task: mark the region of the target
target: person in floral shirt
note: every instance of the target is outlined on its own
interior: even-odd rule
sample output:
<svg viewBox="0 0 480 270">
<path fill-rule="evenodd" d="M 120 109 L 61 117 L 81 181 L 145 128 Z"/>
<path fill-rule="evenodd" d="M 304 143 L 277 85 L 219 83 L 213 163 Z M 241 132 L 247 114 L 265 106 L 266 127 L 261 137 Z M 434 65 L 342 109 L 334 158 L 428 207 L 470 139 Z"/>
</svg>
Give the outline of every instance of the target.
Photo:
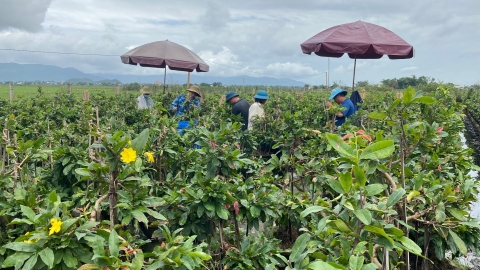
<svg viewBox="0 0 480 270">
<path fill-rule="evenodd" d="M 202 94 L 199 89 L 197 85 L 192 85 L 191 87 L 187 89 L 188 93 L 188 96 L 184 94 L 181 94 L 176 97 L 172 103 L 170 107 L 170 108 L 175 114 L 175 116 L 178 116 L 186 114 L 189 110 L 196 107 L 196 108 L 200 108 Z"/>
</svg>

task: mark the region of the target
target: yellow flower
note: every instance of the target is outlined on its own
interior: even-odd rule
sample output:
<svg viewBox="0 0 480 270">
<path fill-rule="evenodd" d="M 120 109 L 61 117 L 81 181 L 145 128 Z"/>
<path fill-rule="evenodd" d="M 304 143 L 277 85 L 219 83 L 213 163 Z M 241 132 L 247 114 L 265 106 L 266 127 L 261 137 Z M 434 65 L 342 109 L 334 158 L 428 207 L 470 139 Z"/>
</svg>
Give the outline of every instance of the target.
<svg viewBox="0 0 480 270">
<path fill-rule="evenodd" d="M 51 219 L 51 227 L 49 232 L 49 236 L 55 233 L 56 233 L 60 232 L 61 226 L 64 223 L 60 220 L 56 219 Z"/>
<path fill-rule="evenodd" d="M 121 160 L 125 163 L 129 163 L 136 160 L 137 156 L 136 152 L 134 149 L 130 148 L 124 148 L 122 152 L 120 153 L 121 157 Z"/>
<path fill-rule="evenodd" d="M 30 244 L 34 244 L 35 242 L 31 240 L 25 240 L 22 242 Z M 27 232 L 26 231 L 25 236 L 27 236 L 31 233 Z"/>
<path fill-rule="evenodd" d="M 147 157 L 147 161 L 150 162 L 154 162 L 153 152 L 145 152 L 144 155 L 145 156 Z"/>
<path fill-rule="evenodd" d="M 29 244 L 33 244 L 39 241 L 39 238 L 36 238 L 32 240 L 25 240 L 22 242 Z M 26 231 L 25 236 L 29 236 L 30 234 L 30 232 L 27 232 Z"/>
</svg>

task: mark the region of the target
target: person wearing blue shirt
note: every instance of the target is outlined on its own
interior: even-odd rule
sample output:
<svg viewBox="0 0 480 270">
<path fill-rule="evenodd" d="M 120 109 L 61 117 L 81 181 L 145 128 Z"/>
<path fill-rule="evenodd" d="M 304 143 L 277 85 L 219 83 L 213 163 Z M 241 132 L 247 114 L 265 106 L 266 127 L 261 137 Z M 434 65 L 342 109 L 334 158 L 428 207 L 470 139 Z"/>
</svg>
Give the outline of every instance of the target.
<svg viewBox="0 0 480 270">
<path fill-rule="evenodd" d="M 347 91 L 340 88 L 337 88 L 332 90 L 329 100 L 333 100 L 342 107 L 345 108 L 343 111 L 336 113 L 335 122 L 335 126 L 340 126 L 345 123 L 345 120 L 356 112 L 356 108 L 355 106 L 349 98 L 345 98 L 348 92 Z M 327 102 L 327 107 L 331 107 L 333 103 Z"/>
<path fill-rule="evenodd" d="M 188 96 L 184 95 L 186 94 L 181 94 L 177 96 L 171 104 L 170 108 L 175 114 L 175 116 L 180 116 L 185 114 L 191 109 L 195 108 L 200 108 L 201 99 L 202 95 L 197 85 L 192 85 L 191 87 L 187 89 L 188 93 Z"/>
</svg>

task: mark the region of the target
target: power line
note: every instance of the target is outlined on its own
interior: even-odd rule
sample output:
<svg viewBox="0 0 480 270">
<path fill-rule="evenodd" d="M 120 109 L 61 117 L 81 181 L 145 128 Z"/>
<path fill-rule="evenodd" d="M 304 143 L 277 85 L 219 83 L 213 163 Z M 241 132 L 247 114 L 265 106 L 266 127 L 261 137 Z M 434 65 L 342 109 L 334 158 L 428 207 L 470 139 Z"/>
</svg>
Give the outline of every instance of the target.
<svg viewBox="0 0 480 270">
<path fill-rule="evenodd" d="M 117 55 L 99 54 L 85 54 L 81 53 L 65 52 L 44 51 L 34 50 L 22 50 L 16 49 L 0 48 L 0 50 L 5 51 L 27 52 L 32 53 L 39 53 L 52 54 L 71 55 L 90 56 L 119 56 Z"/>
<path fill-rule="evenodd" d="M 53 54 L 68 55 L 89 56 L 93 56 L 114 57 L 120 57 L 120 55 L 104 54 L 79 53 L 71 52 L 44 51 L 38 50 L 10 49 L 12 48 L 0 48 L 0 51 L 8 51 L 23 52 L 34 53 Z M 325 72 L 320 73 L 312 75 L 304 76 L 295 76 L 275 75 L 256 71 L 252 71 L 231 66 L 214 62 L 209 60 L 205 60 L 203 61 L 222 66 L 241 71 L 245 72 L 258 74 L 275 77 L 295 78 L 302 79 L 309 78 L 321 75 L 325 73 Z"/>
</svg>

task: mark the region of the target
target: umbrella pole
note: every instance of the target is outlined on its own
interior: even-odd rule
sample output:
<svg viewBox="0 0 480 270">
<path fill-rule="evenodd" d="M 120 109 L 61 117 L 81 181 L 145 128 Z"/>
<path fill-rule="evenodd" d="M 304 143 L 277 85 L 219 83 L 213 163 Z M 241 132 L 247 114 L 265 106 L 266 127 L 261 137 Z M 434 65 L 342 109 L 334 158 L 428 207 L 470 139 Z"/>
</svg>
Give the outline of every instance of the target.
<svg viewBox="0 0 480 270">
<path fill-rule="evenodd" d="M 356 67 L 356 55 L 355 53 L 354 68 L 353 75 L 352 90 L 352 94 L 354 91 L 355 75 Z"/>
<path fill-rule="evenodd" d="M 164 77 L 164 89 L 163 93 L 165 94 L 166 90 L 166 83 L 165 85 L 166 81 L 166 70 L 167 66 L 165 66 Z"/>
</svg>

